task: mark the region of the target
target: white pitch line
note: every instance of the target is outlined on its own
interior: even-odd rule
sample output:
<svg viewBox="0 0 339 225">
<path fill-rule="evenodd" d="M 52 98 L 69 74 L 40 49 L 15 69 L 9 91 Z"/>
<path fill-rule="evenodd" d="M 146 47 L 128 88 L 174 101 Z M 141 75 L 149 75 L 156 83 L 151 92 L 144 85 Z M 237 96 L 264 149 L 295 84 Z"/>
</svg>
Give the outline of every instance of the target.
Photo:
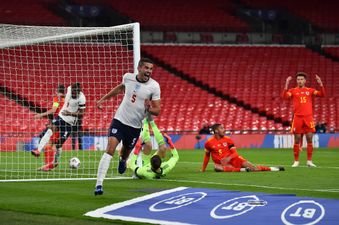
<svg viewBox="0 0 339 225">
<path fill-rule="evenodd" d="M 339 193 L 339 189 L 325 189 L 323 190 L 330 191 L 338 191 Z"/>
<path fill-rule="evenodd" d="M 303 191 L 331 193 L 339 193 L 339 189 L 313 189 L 297 188 L 279 187 L 260 185 L 242 184 L 232 183 L 234 184 L 227 183 L 229 184 L 214 182 L 203 181 L 185 180 L 179 180 L 165 179 L 161 179 L 162 181 L 177 182 L 197 183 L 198 184 L 211 184 L 225 186 L 234 186 L 251 187 L 260 188 L 271 189 L 286 190 L 299 191 Z M 45 181 L 65 181 L 70 180 L 74 181 L 79 180 L 96 180 L 96 178 L 51 178 L 47 179 L 29 179 L 7 180 L 0 180 L 0 184 L 2 182 L 26 182 Z M 132 177 L 123 177 L 119 176 L 121 177 L 106 178 L 106 180 L 125 180 L 132 179 Z"/>
<path fill-rule="evenodd" d="M 253 187 L 257 188 L 274 189 L 284 190 L 301 191 L 309 191 L 322 192 L 326 193 L 328 192 L 339 193 L 339 189 L 311 189 L 297 188 L 279 187 L 260 185 L 243 184 L 231 183 L 233 184 L 227 183 L 229 184 L 214 182 L 203 181 L 185 180 L 178 180 L 166 179 L 162 179 L 162 181 L 179 182 L 195 183 L 202 184 L 211 184 L 225 186 L 234 186 Z"/>
</svg>

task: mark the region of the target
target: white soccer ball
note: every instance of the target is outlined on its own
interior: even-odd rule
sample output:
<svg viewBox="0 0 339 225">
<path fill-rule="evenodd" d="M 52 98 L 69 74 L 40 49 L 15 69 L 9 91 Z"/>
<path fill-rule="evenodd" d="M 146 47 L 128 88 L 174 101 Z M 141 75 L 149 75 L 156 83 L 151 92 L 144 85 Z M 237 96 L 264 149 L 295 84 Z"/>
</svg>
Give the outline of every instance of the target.
<svg viewBox="0 0 339 225">
<path fill-rule="evenodd" d="M 78 169 L 79 168 L 81 163 L 79 159 L 76 157 L 74 157 L 69 160 L 69 164 L 70 168 L 74 169 Z"/>
</svg>

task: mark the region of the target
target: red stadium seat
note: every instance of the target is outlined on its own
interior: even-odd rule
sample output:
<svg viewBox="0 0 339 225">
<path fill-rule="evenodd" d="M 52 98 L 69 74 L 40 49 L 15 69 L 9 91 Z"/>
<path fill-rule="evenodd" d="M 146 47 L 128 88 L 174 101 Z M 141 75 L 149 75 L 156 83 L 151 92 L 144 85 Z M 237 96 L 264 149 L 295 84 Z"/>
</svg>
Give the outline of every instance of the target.
<svg viewBox="0 0 339 225">
<path fill-rule="evenodd" d="M 290 120 L 292 116 L 291 103 L 280 100 L 280 94 L 287 76 L 294 75 L 296 71 L 305 71 L 311 74 L 309 81 L 310 86 L 317 86 L 313 74 L 317 73 L 321 76 L 325 84 L 328 97 L 321 99 L 317 97 L 314 106 L 315 117 L 333 127 L 337 127 L 339 122 L 337 117 L 339 109 L 338 92 L 339 88 L 335 80 L 339 70 L 338 64 L 315 53 L 303 47 L 266 47 L 232 46 L 207 46 L 143 45 L 142 50 L 148 53 L 207 85 L 250 105 L 284 120 Z M 106 93 L 114 86 L 120 82 L 120 78 L 111 79 L 128 71 L 108 71 L 104 64 L 110 63 L 115 65 L 111 58 L 103 52 L 110 51 L 109 47 L 99 46 L 97 48 L 108 48 L 104 51 L 84 45 L 74 47 L 67 57 L 61 57 L 57 54 L 47 57 L 36 57 L 44 54 L 41 49 L 49 50 L 65 47 L 56 45 L 44 46 L 27 46 L 37 51 L 16 51 L 8 49 L 1 51 L 6 66 L 2 71 L 14 78 L 6 80 L 6 87 L 15 93 L 32 102 L 45 108 L 49 108 L 56 84 L 50 84 L 50 77 L 67 85 L 77 81 L 83 84 L 83 89 L 88 102 L 83 126 L 91 130 L 99 130 L 106 131 L 121 100 L 121 95 L 105 107 L 105 111 L 98 110 L 95 105 L 98 98 Z M 162 113 L 156 120 L 161 128 L 165 130 L 191 130 L 198 131 L 204 123 L 223 122 L 228 129 L 256 129 L 260 130 L 283 129 L 282 125 L 266 118 L 254 113 L 211 94 L 166 71 L 160 67 L 155 67 L 154 78 L 160 83 L 162 91 Z M 45 122 L 33 119 L 33 112 L 3 97 L 2 104 L 6 106 L 5 111 L 6 116 L 13 122 L 1 128 L 16 131 L 22 130 L 25 123 L 30 125 L 26 129 L 31 132 L 38 132 L 44 127 Z M 32 60 L 30 64 L 25 64 L 25 68 L 14 70 L 8 68 L 16 68 L 15 62 L 28 57 Z M 87 54 L 93 54 L 89 61 L 83 62 L 77 57 L 79 50 L 86 50 Z M 73 76 L 69 71 L 75 70 L 73 61 L 81 69 L 81 76 Z M 39 64 L 39 71 L 35 68 Z"/>
<path fill-rule="evenodd" d="M 244 0 L 244 3 L 254 8 L 261 9 L 282 9 L 289 12 L 294 15 L 307 21 L 311 22 L 316 28 L 320 28 L 329 32 L 338 32 L 339 30 L 338 23 L 339 25 L 339 19 L 337 13 L 339 10 L 339 4 L 333 4 L 333 2 L 328 0 L 318 1 L 301 0 L 297 1 L 291 0 L 255 0 L 257 1 L 249 0 Z"/>
<path fill-rule="evenodd" d="M 205 32 L 224 31 L 233 31 L 246 32 L 250 29 L 247 23 L 238 18 L 233 15 L 233 6 L 231 0 L 210 0 L 207 5 L 204 1 L 185 0 L 187 1 L 174 0 L 168 1 L 163 1 L 143 0 L 145 1 L 131 0 L 120 1 L 118 0 L 111 0 L 110 3 L 112 8 L 122 14 L 127 16 L 135 21 L 139 21 L 142 25 L 142 30 L 167 31 L 201 31 Z"/>
<path fill-rule="evenodd" d="M 319 55 L 303 47 L 276 47 L 222 46 L 158 46 L 146 45 L 142 48 L 147 52 L 162 60 L 176 68 L 204 83 L 234 97 L 270 114 L 273 113 L 276 117 L 280 117 L 284 120 L 290 120 L 292 116 L 291 104 L 281 100 L 280 95 L 287 76 L 293 75 L 298 71 L 307 71 L 311 76 L 308 81 L 311 86 L 318 87 L 312 74 L 319 74 L 326 86 L 327 96 L 338 96 L 339 92 L 334 79 L 339 69 L 338 64 Z M 315 115 L 322 115 L 323 109 L 318 109 L 320 105 L 324 105 L 325 109 L 333 100 L 326 98 L 315 100 Z M 326 114 L 326 121 L 334 121 L 339 122 L 336 118 L 337 111 L 332 111 L 335 113 Z M 281 129 L 281 124 L 273 125 L 263 123 L 267 129 L 274 127 Z M 228 110 L 228 114 L 232 114 L 233 110 Z M 236 124 L 236 126 L 241 126 L 241 121 Z M 249 127 L 248 123 L 243 126 Z"/>
<path fill-rule="evenodd" d="M 63 18 L 58 16 L 48 9 L 48 4 L 56 4 L 59 2 L 55 0 L 27 0 L 23 1 L 17 0 L 2 0 L 0 6 L 0 21 L 3 23 L 15 24 L 40 25 L 46 25 L 65 26 L 66 22 Z"/>
</svg>

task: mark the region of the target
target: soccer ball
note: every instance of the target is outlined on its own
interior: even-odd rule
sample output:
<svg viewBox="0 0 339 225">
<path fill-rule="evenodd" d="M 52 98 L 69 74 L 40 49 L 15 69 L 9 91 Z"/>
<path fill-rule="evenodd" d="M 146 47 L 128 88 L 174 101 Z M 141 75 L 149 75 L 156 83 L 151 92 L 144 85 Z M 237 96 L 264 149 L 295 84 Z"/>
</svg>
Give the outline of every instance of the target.
<svg viewBox="0 0 339 225">
<path fill-rule="evenodd" d="M 80 166 L 80 160 L 76 157 L 74 157 L 69 160 L 69 164 L 70 168 L 74 169 L 78 169 Z"/>
</svg>

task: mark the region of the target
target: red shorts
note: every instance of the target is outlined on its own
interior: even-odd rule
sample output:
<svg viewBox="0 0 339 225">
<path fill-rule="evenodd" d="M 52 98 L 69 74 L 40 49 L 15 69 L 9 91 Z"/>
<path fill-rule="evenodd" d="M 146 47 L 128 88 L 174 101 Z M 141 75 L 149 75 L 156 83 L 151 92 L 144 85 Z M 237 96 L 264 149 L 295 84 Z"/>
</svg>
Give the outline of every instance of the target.
<svg viewBox="0 0 339 225">
<path fill-rule="evenodd" d="M 243 163 L 247 161 L 247 160 L 242 157 L 242 156 L 238 156 L 234 158 L 232 159 L 231 159 L 230 163 L 233 167 L 238 168 L 242 168 Z"/>
<path fill-rule="evenodd" d="M 235 168 L 242 168 L 243 163 L 247 161 L 247 160 L 242 157 L 242 156 L 238 156 L 230 160 L 228 164 L 232 165 Z M 217 164 L 223 165 L 225 164 L 221 163 L 222 159 L 218 160 L 214 160 L 214 163 Z"/>
<path fill-rule="evenodd" d="M 55 131 L 57 132 L 54 132 L 50 139 L 50 140 L 52 143 L 53 144 L 57 143 L 57 142 L 59 139 L 60 134 L 59 131 Z"/>
<path fill-rule="evenodd" d="M 302 134 L 311 133 L 315 133 L 315 127 L 314 120 L 312 115 L 306 116 L 297 116 L 295 115 L 292 122 L 291 132 L 295 134 Z"/>
</svg>

